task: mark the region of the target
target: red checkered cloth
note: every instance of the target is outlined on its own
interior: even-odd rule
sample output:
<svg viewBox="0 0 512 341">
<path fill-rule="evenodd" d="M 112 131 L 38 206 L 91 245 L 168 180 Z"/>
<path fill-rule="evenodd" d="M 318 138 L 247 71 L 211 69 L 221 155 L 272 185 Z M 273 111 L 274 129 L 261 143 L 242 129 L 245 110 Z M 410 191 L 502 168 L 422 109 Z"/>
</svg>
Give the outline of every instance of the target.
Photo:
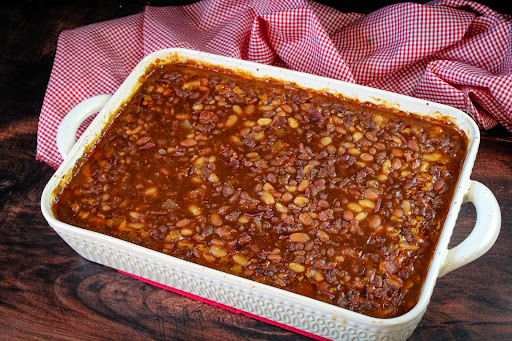
<svg viewBox="0 0 512 341">
<path fill-rule="evenodd" d="M 95 95 L 114 92 L 135 66 L 145 55 L 162 48 L 182 47 L 279 66 L 374 87 L 417 97 L 453 106 L 471 115 L 481 128 L 488 129 L 500 123 L 512 132 L 512 23 L 509 15 L 502 15 L 479 3 L 460 0 L 435 1 L 427 4 L 401 3 L 385 7 L 369 14 L 345 13 L 318 3 L 301 0 L 272 1 L 266 0 L 239 1 L 235 0 L 210 0 L 179 7 L 146 7 L 142 13 L 62 32 L 59 38 L 54 64 L 40 115 L 37 146 L 37 159 L 57 168 L 62 161 L 55 142 L 58 125 L 69 110 L 81 101 Z"/>
</svg>

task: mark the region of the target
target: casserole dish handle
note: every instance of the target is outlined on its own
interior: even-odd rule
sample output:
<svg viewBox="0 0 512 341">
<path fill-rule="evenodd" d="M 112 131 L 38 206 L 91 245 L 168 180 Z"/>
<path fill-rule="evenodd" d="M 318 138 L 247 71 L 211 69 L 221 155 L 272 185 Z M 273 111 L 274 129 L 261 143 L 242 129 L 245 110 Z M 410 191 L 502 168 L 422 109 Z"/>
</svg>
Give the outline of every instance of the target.
<svg viewBox="0 0 512 341">
<path fill-rule="evenodd" d="M 464 197 L 464 203 L 469 202 L 473 203 L 475 207 L 477 215 L 475 226 L 465 240 L 455 247 L 447 251 L 439 273 L 439 278 L 450 272 L 477 259 L 488 251 L 496 241 L 501 227 L 501 215 L 498 203 L 495 197 L 487 187 L 479 182 L 471 180 L 469 187 Z"/>
<path fill-rule="evenodd" d="M 56 140 L 58 149 L 64 160 L 75 143 L 77 131 L 84 120 L 101 110 L 112 96 L 113 95 L 97 95 L 81 102 L 72 109 L 64 118 L 61 122 L 57 131 L 57 135 Z"/>
</svg>

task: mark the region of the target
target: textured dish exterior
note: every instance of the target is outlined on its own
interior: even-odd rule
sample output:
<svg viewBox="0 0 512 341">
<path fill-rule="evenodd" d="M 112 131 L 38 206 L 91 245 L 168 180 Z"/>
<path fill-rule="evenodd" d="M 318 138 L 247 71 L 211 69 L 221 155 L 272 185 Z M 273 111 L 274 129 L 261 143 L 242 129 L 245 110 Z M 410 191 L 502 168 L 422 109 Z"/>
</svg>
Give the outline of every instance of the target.
<svg viewBox="0 0 512 341">
<path fill-rule="evenodd" d="M 104 238 L 98 238 L 78 235 L 72 231 L 66 231 L 54 227 L 63 240 L 82 256 L 88 260 L 130 273 L 173 288 L 213 301 L 286 325 L 326 338 L 334 340 L 406 340 L 412 333 L 422 317 L 425 310 L 407 323 L 395 326 L 382 326 L 377 323 L 367 323 L 353 319 L 345 319 L 336 314 L 336 309 L 324 309 L 320 307 L 310 306 L 292 298 L 287 298 L 268 290 L 265 286 L 257 285 L 247 285 L 248 280 L 228 281 L 223 278 L 218 278 L 200 270 L 193 269 L 186 265 L 182 265 L 167 259 L 161 259 L 136 249 L 119 245 L 114 245 Z"/>
<path fill-rule="evenodd" d="M 455 109 L 373 89 L 295 72 L 288 79 L 286 70 L 180 49 L 169 49 L 154 53 L 140 63 L 86 131 L 47 185 L 42 195 L 42 211 L 49 223 L 62 238 L 78 253 L 86 259 L 213 301 L 322 337 L 335 340 L 405 340 L 411 335 L 425 312 L 443 261 L 458 213 L 469 183 L 469 178 L 478 146 L 479 132 L 473 121 Z M 465 131 L 469 139 L 468 153 L 447 218 L 418 303 L 412 310 L 401 316 L 390 319 L 373 318 L 289 292 L 188 262 L 114 238 L 57 221 L 51 212 L 52 194 L 62 180 L 71 170 L 88 145 L 96 139 L 110 117 L 131 94 L 139 78 L 151 62 L 172 53 L 222 66 L 248 70 L 258 76 L 272 76 L 297 82 L 302 86 L 320 89 L 326 88 L 333 89 L 349 97 L 381 104 L 389 104 L 402 110 L 426 114 L 436 110 L 443 111 L 443 115 L 451 116 L 459 127 Z"/>
</svg>

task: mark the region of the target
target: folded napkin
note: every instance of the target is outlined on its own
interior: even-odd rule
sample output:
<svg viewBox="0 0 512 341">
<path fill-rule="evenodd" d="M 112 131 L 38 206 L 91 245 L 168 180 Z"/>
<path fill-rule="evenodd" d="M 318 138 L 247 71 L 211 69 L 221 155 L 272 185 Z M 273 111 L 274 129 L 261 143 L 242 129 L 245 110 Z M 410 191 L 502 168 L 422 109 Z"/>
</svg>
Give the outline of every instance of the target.
<svg viewBox="0 0 512 341">
<path fill-rule="evenodd" d="M 55 59 L 40 115 L 36 158 L 56 168 L 63 162 L 56 145 L 56 134 L 59 123 L 74 106 L 85 99 L 99 94 L 114 93 L 138 62 L 146 55 L 162 48 L 177 47 L 188 48 L 287 68 L 365 85 L 413 96 L 453 106 L 471 115 L 482 129 L 489 129 L 500 123 L 512 132 L 512 24 L 508 15 L 502 15 L 479 3 L 460 0 L 433 1 L 427 4 L 401 3 L 385 7 L 366 15 L 355 13 L 344 13 L 319 3 L 302 0 L 254 0 L 241 2 L 237 0 L 207 0 L 180 7 L 148 7 L 141 13 L 62 32 L 59 37 Z"/>
<path fill-rule="evenodd" d="M 59 123 L 69 110 L 81 101 L 95 95 L 114 92 L 140 60 L 146 55 L 162 48 L 183 47 L 292 69 L 361 84 L 417 97 L 453 106 L 471 115 L 481 128 L 488 129 L 500 123 L 512 132 L 512 23 L 509 15 L 502 15 L 479 3 L 460 0 L 435 1 L 427 4 L 401 3 L 382 8 L 369 14 L 345 13 L 319 3 L 302 0 L 271 1 L 265 0 L 240 1 L 234 0 L 210 0 L 179 7 L 148 7 L 141 13 L 62 32 L 59 37 L 55 59 L 40 115 L 36 158 L 56 168 L 63 162 L 56 145 L 56 133 Z"/>
</svg>

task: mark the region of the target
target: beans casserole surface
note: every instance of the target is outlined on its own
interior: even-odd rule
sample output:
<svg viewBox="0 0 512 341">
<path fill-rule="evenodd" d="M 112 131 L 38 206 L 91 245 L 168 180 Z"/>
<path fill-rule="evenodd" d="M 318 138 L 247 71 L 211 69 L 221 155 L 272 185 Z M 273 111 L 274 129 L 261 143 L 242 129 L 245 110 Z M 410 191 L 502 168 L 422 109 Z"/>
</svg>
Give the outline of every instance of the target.
<svg viewBox="0 0 512 341">
<path fill-rule="evenodd" d="M 54 215 L 61 221 L 112 236 L 189 261 L 290 291 L 371 316 L 384 318 L 398 316 L 410 310 L 416 303 L 451 201 L 467 147 L 467 138 L 453 124 L 355 102 L 327 93 L 317 92 L 269 79 L 259 80 L 245 74 L 189 62 L 150 67 L 141 85 L 89 152 L 77 162 L 71 178 L 57 195 L 53 207 Z"/>
</svg>

